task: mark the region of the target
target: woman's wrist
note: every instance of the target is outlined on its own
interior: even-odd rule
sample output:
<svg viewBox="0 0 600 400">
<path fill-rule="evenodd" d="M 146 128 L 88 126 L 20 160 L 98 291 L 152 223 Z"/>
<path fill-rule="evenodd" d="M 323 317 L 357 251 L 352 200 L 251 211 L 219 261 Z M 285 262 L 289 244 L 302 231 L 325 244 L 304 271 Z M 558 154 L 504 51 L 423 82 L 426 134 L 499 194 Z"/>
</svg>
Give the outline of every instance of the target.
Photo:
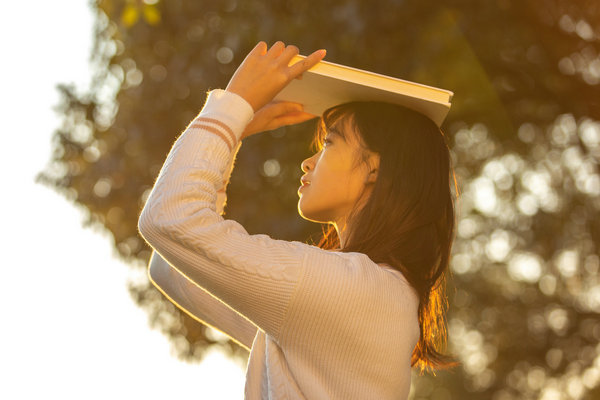
<svg viewBox="0 0 600 400">
<path fill-rule="evenodd" d="M 240 139 L 244 130 L 253 117 L 254 113 L 252 106 L 242 97 L 235 93 L 221 89 L 214 89 L 209 92 L 205 104 L 197 118 L 210 118 L 215 119 L 223 123 L 229 127 L 236 139 L 236 143 L 232 143 L 235 148 Z"/>
</svg>

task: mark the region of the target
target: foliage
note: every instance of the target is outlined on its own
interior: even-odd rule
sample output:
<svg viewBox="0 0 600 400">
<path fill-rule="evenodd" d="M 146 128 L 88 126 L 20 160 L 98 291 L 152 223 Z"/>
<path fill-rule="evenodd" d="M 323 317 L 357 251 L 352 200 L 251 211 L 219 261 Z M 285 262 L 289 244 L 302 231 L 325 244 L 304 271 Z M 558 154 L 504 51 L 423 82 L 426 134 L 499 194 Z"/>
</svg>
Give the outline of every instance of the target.
<svg viewBox="0 0 600 400">
<path fill-rule="evenodd" d="M 150 253 L 137 233 L 137 216 L 173 141 L 202 106 L 207 89 L 223 87 L 250 48 L 258 41 L 296 43 L 303 54 L 326 47 L 328 60 L 454 90 L 453 108 L 444 127 L 451 140 L 460 188 L 458 232 L 452 264 L 455 290 L 451 291 L 450 346 L 462 362 L 461 368 L 433 376 L 414 377 L 414 399 L 592 399 L 600 395 L 600 293 L 598 245 L 600 241 L 600 97 L 600 6 L 594 0 L 480 1 L 386 0 L 375 2 L 353 0 L 291 1 L 152 1 L 100 0 L 91 4 L 97 11 L 93 60 L 96 75 L 92 87 L 83 95 L 67 85 L 61 86 L 63 126 L 55 135 L 53 161 L 38 177 L 89 210 L 89 224 L 101 224 L 113 234 L 119 255 L 144 269 Z M 250 137 L 242 148 L 230 183 L 227 216 L 242 223 L 250 233 L 266 233 L 279 239 L 298 240 L 316 239 L 321 229 L 302 220 L 295 211 L 300 162 L 310 154 L 309 145 L 314 122 Z M 171 338 L 181 358 L 199 359 L 209 346 L 219 344 L 243 361 L 248 353 L 231 342 L 222 342 L 219 337 L 177 310 L 146 282 L 129 287 L 135 300 Z"/>
</svg>

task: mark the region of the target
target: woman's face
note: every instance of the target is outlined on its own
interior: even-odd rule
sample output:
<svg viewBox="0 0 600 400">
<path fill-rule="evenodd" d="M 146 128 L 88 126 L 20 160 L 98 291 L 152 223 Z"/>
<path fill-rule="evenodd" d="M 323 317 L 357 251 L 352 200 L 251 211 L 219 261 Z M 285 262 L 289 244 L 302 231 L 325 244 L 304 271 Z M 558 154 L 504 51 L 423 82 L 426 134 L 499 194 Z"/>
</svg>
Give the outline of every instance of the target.
<svg viewBox="0 0 600 400">
<path fill-rule="evenodd" d="M 344 222 L 352 209 L 356 206 L 362 191 L 366 189 L 366 196 L 370 193 L 370 184 L 365 188 L 366 183 L 375 181 L 376 172 L 370 173 L 369 165 L 361 160 L 361 150 L 357 134 L 353 131 L 347 118 L 341 118 L 328 129 L 325 138 L 322 149 L 311 157 L 303 161 L 301 167 L 305 174 L 300 180 L 308 183 L 301 186 L 298 191 L 299 198 L 298 209 L 301 216 L 305 219 L 316 222 L 323 223 L 334 222 L 339 225 Z M 369 156 L 377 160 L 370 160 L 372 167 L 374 162 L 378 162 L 378 157 L 373 153 Z"/>
</svg>

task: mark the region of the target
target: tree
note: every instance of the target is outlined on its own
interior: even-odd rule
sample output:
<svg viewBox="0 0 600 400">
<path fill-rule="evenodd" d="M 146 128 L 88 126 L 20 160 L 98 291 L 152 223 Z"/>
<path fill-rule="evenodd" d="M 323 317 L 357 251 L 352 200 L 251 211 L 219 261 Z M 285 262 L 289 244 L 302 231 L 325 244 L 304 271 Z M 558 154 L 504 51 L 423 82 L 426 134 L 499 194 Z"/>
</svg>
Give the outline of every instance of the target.
<svg viewBox="0 0 600 400">
<path fill-rule="evenodd" d="M 600 395 L 600 293 L 598 245 L 600 241 L 600 102 L 597 89 L 600 82 L 600 6 L 593 0 L 496 1 L 488 2 L 386 0 L 377 2 L 328 0 L 311 2 L 236 0 L 218 2 L 101 0 L 91 3 L 97 12 L 94 58 L 96 76 L 88 92 L 78 94 L 73 87 L 61 85 L 63 125 L 55 134 L 53 160 L 38 178 L 89 210 L 89 224 L 100 225 L 112 233 L 118 253 L 135 268 L 145 268 L 150 252 L 137 233 L 137 218 L 167 153 L 178 134 L 199 111 L 209 88 L 224 87 L 243 57 L 257 41 L 296 43 L 304 54 L 318 48 L 328 48 L 327 60 L 454 90 L 456 96 L 444 130 L 449 135 L 461 193 L 458 202 L 459 224 L 451 268 L 454 274 L 450 311 L 450 347 L 463 364 L 454 371 L 416 377 L 414 398 L 443 399 L 591 399 Z M 316 241 L 320 229 L 297 216 L 295 194 L 302 160 L 310 155 L 309 145 L 314 122 L 250 137 L 244 142 L 229 188 L 227 217 L 239 221 L 251 233 L 266 233 L 279 239 Z M 221 345 L 241 361 L 248 353 L 231 342 L 222 342 L 215 334 L 180 312 L 147 282 L 130 286 L 132 297 L 172 339 L 181 358 L 200 359 L 208 346 Z"/>
</svg>

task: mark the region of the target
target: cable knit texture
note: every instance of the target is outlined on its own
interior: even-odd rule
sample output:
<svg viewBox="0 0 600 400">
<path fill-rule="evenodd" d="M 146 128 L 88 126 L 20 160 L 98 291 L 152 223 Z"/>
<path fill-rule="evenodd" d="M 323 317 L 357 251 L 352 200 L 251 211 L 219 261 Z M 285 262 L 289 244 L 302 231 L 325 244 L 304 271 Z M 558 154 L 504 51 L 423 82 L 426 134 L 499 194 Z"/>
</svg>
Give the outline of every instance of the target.
<svg viewBox="0 0 600 400">
<path fill-rule="evenodd" d="M 364 254 L 328 251 L 301 242 L 276 240 L 266 235 L 251 235 L 236 221 L 223 219 L 222 213 L 226 198 L 225 190 L 241 144 L 240 136 L 253 115 L 253 109 L 241 96 L 218 89 L 210 92 L 201 112 L 176 141 L 167 157 L 139 219 L 138 227 L 143 237 L 154 249 L 149 268 L 149 278 L 169 300 L 197 320 L 223 332 L 250 351 L 246 374 L 245 399 L 406 399 L 409 394 L 411 373 L 410 357 L 419 337 L 417 295 L 400 272 L 384 265 L 377 265 Z"/>
</svg>

